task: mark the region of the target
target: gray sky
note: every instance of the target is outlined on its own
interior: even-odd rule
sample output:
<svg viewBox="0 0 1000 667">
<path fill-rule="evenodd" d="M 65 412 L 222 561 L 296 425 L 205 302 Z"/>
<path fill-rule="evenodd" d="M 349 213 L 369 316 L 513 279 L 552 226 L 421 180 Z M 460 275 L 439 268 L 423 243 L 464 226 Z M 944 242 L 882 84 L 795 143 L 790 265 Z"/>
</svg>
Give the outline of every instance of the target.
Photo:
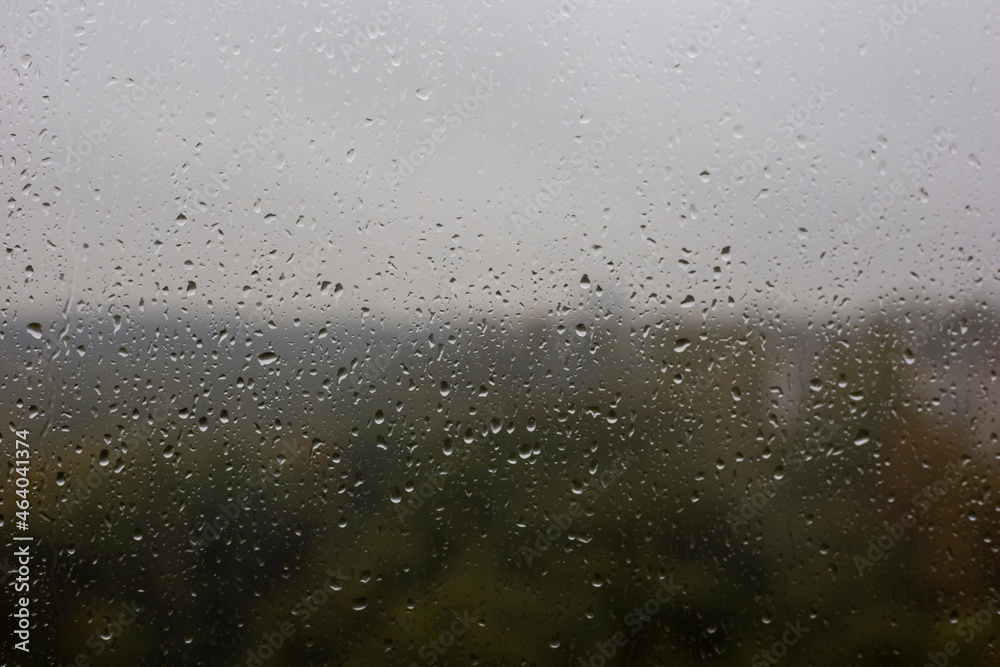
<svg viewBox="0 0 1000 667">
<path fill-rule="evenodd" d="M 904 294 L 997 296 L 1000 243 L 997 220 L 1000 7 L 988 1 L 915 3 L 895 15 L 892 3 L 694 2 L 373 2 L 88 2 L 24 3 L 4 13 L 2 176 L 9 197 L 4 290 L 9 314 L 62 310 L 69 294 L 92 312 L 128 312 L 143 299 L 146 307 L 231 316 L 239 300 L 264 301 L 277 318 L 356 316 L 362 306 L 396 318 L 414 317 L 415 309 L 502 313 L 544 312 L 560 303 L 579 307 L 582 275 L 603 288 L 601 307 L 624 303 L 635 290 L 644 307 L 671 310 L 690 294 L 706 309 L 732 298 L 740 308 L 775 303 L 769 284 L 794 298 L 793 311 L 817 314 L 841 312 Z M 882 194 L 885 216 L 862 228 L 853 220 Z M 384 176 L 415 155 L 412 175 L 390 184 Z M 542 204 L 527 225 L 516 221 L 530 198 Z M 733 182 L 733 171 L 743 165 L 751 176 Z M 213 174 L 226 186 L 212 191 Z"/>
</svg>

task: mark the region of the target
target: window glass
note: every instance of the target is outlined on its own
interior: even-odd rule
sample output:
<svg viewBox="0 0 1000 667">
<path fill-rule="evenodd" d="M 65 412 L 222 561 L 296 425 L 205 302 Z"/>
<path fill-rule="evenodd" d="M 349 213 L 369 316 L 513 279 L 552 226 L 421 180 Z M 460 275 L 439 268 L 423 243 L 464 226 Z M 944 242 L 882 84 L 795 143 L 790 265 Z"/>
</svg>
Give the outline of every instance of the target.
<svg viewBox="0 0 1000 667">
<path fill-rule="evenodd" d="M 721 2 L 220 0 L 149 3 L 19 0 L 0 9 L 0 176 L 6 201 L 0 311 L 3 479 L 0 486 L 5 665 L 701 665 L 990 665 L 998 650 L 998 295 L 998 8 L 991 2 Z"/>
</svg>

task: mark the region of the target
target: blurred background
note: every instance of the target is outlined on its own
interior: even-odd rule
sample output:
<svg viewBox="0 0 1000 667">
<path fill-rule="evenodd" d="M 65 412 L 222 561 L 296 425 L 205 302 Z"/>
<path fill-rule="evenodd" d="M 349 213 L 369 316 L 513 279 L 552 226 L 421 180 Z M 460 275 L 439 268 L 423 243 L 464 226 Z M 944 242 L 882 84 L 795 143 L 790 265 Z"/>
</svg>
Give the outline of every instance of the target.
<svg viewBox="0 0 1000 667">
<path fill-rule="evenodd" d="M 998 552 L 1000 290 L 998 8 L 988 1 L 879 3 L 502 1 L 100 2 L 16 0 L 0 11 L 0 175 L 7 204 L 0 286 L 0 386 L 5 474 L 0 489 L 6 624 L 0 660 L 7 665 L 775 665 L 992 665 L 1000 642 Z M 14 648 L 15 429 L 30 432 L 32 652 Z"/>
</svg>

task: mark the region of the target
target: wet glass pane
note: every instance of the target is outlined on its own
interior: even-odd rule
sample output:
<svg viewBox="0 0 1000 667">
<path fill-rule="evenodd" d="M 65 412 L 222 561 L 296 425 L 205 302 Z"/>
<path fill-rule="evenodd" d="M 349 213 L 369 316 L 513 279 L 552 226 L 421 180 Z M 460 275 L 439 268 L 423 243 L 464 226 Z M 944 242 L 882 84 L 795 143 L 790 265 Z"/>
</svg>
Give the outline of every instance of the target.
<svg viewBox="0 0 1000 667">
<path fill-rule="evenodd" d="M 581 0 L 198 2 L 147 3 L 17 0 L 0 10 L 0 176 L 6 201 L 0 288 L 0 387 L 4 473 L 0 487 L 3 632 L 0 663 L 12 665 L 403 665 L 988 665 L 998 653 L 1000 230 L 998 226 L 998 9 L 992 2 L 588 2 Z"/>
</svg>

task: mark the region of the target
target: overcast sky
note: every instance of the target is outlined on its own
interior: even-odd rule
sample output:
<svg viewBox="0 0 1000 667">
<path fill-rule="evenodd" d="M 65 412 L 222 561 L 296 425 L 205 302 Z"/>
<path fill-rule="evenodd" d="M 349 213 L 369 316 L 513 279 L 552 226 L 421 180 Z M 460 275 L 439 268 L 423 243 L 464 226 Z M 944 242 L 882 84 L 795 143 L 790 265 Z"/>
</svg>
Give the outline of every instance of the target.
<svg viewBox="0 0 1000 667">
<path fill-rule="evenodd" d="M 832 314 L 911 294 L 997 298 L 1000 245 L 997 204 L 1000 179 L 1000 7 L 989 1 L 882 4 L 865 2 L 542 2 L 523 0 L 456 2 L 100 2 L 20 2 L 4 11 L 0 160 L 8 205 L 3 272 L 7 320 L 83 302 L 87 311 L 128 315 L 137 305 L 229 317 L 240 302 L 261 300 L 275 317 L 325 318 L 356 315 L 362 306 L 394 318 L 412 317 L 416 309 L 527 314 L 582 302 L 580 281 L 585 274 L 608 303 L 624 303 L 634 291 L 646 308 L 670 310 L 691 294 L 700 304 L 773 304 L 779 293 L 792 296 L 796 312 Z M 884 215 L 859 226 L 857 209 L 880 202 Z"/>
</svg>

